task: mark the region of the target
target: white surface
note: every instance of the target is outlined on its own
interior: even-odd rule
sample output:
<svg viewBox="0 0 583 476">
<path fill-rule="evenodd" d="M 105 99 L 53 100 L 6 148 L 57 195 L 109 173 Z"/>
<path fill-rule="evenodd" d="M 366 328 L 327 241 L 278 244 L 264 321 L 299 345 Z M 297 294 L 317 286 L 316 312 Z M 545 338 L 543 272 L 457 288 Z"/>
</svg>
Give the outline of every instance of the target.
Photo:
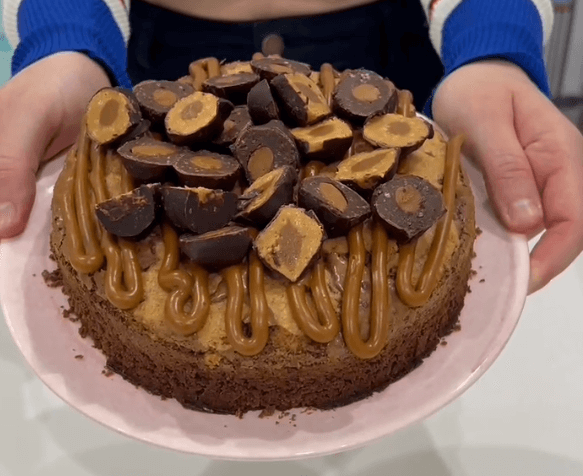
<svg viewBox="0 0 583 476">
<path fill-rule="evenodd" d="M 7 324 L 17 345 L 35 372 L 50 389 L 79 411 L 106 426 L 142 441 L 194 454 L 216 458 L 247 460 L 283 460 L 325 455 L 360 447 L 424 419 L 457 397 L 478 379 L 494 361 L 508 340 L 518 321 L 525 299 L 528 280 L 528 247 L 523 237 L 509 235 L 497 222 L 486 203 L 486 194 L 478 172 L 472 167 L 467 169 L 473 180 L 477 207 L 477 222 L 482 231 L 475 248 L 477 255 L 472 264 L 477 273 L 471 282 L 474 291 L 467 296 L 461 316 L 462 330 L 448 337 L 446 347 L 440 346 L 423 365 L 384 391 L 362 401 L 327 412 L 303 412 L 301 408 L 288 415 L 277 414 L 260 420 L 257 413 L 247 414 L 245 418 L 188 411 L 172 400 L 163 401 L 136 388 L 117 376 L 103 378 L 104 356 L 78 335 L 77 326 L 62 318 L 62 309 L 68 305 L 60 289 L 48 289 L 42 278 L 43 270 L 56 268 L 49 258 L 50 206 L 54 183 L 62 167 L 62 158 L 45 169 L 37 185 L 37 200 L 26 231 L 19 238 L 0 245 L 0 294 Z"/>
<path fill-rule="evenodd" d="M 266 476 L 357 475 L 441 476 L 542 475 L 583 475 L 583 324 L 582 314 L 583 261 L 579 260 L 539 294 L 528 299 L 518 328 L 504 352 L 484 377 L 459 399 L 426 421 L 399 432 L 365 448 L 336 455 L 297 462 L 269 463 L 218 462 L 164 450 L 130 440 L 98 425 L 66 406 L 46 388 L 30 370 L 12 341 L 5 325 L 0 324 L 0 376 L 2 383 L 0 394 L 0 475 L 76 475 L 189 475 L 216 476 L 229 474 Z M 32 303 L 36 296 L 27 293 Z"/>
</svg>

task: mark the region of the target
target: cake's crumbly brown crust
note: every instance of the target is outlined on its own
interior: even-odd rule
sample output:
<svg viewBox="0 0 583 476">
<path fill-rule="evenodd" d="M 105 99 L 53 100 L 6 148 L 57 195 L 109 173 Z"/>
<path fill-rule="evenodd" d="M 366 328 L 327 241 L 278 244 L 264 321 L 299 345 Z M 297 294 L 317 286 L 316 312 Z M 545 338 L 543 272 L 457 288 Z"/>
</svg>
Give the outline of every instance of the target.
<svg viewBox="0 0 583 476">
<path fill-rule="evenodd" d="M 459 230 L 459 244 L 445 272 L 427 304 L 404 312 L 402 303 L 393 303 L 401 307 L 400 313 L 393 312 L 401 322 L 394 322 L 388 344 L 378 356 L 370 360 L 360 360 L 345 348 L 341 335 L 329 344 L 317 344 L 302 336 L 295 335 L 278 326 L 271 326 L 268 344 L 261 353 L 253 357 L 244 357 L 233 351 L 202 352 L 155 333 L 133 317 L 131 313 L 118 309 L 94 292 L 87 291 L 96 285 L 93 280 L 74 271 L 63 254 L 63 220 L 55 213 L 50 247 L 63 274 L 64 292 L 68 295 L 71 308 L 81 321 L 80 336 L 90 337 L 107 358 L 107 366 L 131 382 L 156 395 L 176 399 L 187 408 L 232 414 L 268 408 L 282 410 L 298 407 L 332 408 L 360 399 L 384 388 L 417 367 L 437 346 L 443 336 L 451 332 L 457 323 L 467 290 L 476 231 L 474 219 L 474 202 L 467 180 L 464 176 L 457 189 L 457 212 L 455 222 Z"/>
</svg>

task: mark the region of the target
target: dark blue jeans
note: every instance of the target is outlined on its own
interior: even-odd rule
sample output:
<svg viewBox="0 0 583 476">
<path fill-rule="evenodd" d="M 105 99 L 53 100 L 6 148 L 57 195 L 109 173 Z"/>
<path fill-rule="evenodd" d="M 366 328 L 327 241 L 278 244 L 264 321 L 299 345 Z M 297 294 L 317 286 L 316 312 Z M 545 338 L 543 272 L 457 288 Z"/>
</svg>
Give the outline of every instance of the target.
<svg viewBox="0 0 583 476">
<path fill-rule="evenodd" d="M 154 6 L 139 0 L 132 0 L 130 18 L 132 32 L 128 49 L 128 70 L 134 84 L 146 79 L 176 79 L 187 74 L 189 63 L 198 58 L 212 56 L 229 61 L 250 59 L 253 53 L 261 50 L 261 42 L 266 35 L 276 33 L 282 37 L 285 45 L 284 57 L 310 63 L 315 69 L 327 61 L 340 70 L 351 68 L 367 68 L 389 78 L 399 87 L 412 90 L 418 108 L 422 107 L 443 74 L 441 62 L 430 44 L 425 17 L 418 0 L 387 0 L 356 8 L 322 15 L 259 22 L 237 23 L 226 23 L 194 18 Z"/>
</svg>

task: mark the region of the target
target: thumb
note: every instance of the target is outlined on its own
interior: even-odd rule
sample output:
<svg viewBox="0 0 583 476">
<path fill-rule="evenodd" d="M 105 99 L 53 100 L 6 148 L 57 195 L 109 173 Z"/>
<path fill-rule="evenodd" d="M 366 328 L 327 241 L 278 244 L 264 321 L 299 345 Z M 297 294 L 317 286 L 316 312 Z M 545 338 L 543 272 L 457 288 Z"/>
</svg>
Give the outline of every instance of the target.
<svg viewBox="0 0 583 476">
<path fill-rule="evenodd" d="M 538 232 L 543 226 L 543 211 L 540 196 L 530 163 L 516 135 L 512 100 L 496 102 L 486 101 L 479 113 L 480 120 L 467 133 L 469 154 L 477 160 L 483 172 L 489 196 L 500 219 L 510 231 L 528 235 Z"/>
<path fill-rule="evenodd" d="M 2 186 L 0 189 L 0 239 L 10 238 L 19 234 L 23 231 L 27 222 L 34 200 L 36 189 L 36 179 L 34 169 L 27 165 L 27 161 L 22 160 L 12 157 L 3 157 L 0 157 L 0 182 Z"/>
<path fill-rule="evenodd" d="M 46 93 L 40 94 L 30 90 L 28 83 L 23 84 L 19 77 L 14 79 L 0 91 L 0 240 L 16 236 L 24 230 L 33 204 L 36 190 L 36 180 L 35 173 L 38 168 L 40 161 L 60 122 L 60 118 L 54 107 L 51 95 Z"/>
</svg>

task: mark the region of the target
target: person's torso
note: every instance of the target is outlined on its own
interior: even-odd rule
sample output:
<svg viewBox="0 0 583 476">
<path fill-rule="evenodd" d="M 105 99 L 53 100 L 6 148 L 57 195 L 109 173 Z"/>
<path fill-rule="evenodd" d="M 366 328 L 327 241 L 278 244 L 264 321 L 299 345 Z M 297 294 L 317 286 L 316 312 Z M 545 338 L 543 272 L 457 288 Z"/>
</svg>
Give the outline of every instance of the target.
<svg viewBox="0 0 583 476">
<path fill-rule="evenodd" d="M 322 14 L 371 3 L 376 0 L 145 0 L 149 3 L 194 17 L 220 21 L 235 22 L 256 21 L 279 18 Z"/>
</svg>

